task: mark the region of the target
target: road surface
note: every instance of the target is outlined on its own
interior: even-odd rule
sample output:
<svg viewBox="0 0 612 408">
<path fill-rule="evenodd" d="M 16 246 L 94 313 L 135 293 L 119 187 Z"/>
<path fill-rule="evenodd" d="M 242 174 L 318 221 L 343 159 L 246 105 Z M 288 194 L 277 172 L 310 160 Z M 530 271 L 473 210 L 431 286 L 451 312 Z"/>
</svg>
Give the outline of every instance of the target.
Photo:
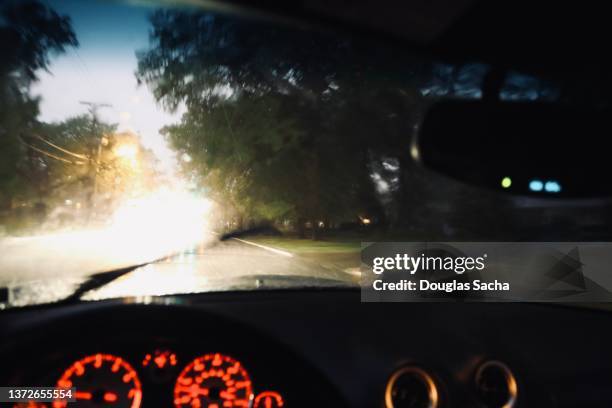
<svg viewBox="0 0 612 408">
<path fill-rule="evenodd" d="M 286 278 L 285 282 L 300 284 L 299 278 L 311 278 L 303 285 L 316 285 L 316 280 L 358 285 L 359 275 L 355 270 L 343 270 L 281 250 L 254 243 L 246 239 L 233 239 L 222 241 L 212 238 L 176 254 L 139 268 L 125 275 L 89 296 L 90 299 L 123 296 L 142 296 L 220 290 L 230 287 L 241 289 L 234 282 L 248 283 L 247 288 L 254 284 L 266 287 L 278 277 Z M 41 291 L 56 292 L 57 296 L 67 296 L 70 290 L 63 283 L 72 283 L 71 289 L 91 274 L 115 269 L 144 261 L 146 256 L 153 256 L 155 252 L 140 252 L 131 258 L 127 247 L 119 251 L 110 244 L 104 245 L 78 242 L 80 237 L 65 239 L 18 239 L 0 242 L 0 252 L 3 258 L 0 262 L 0 286 L 23 286 L 31 283 L 38 287 L 36 296 L 42 296 Z M 44 299 L 52 298 L 53 293 L 45 293 Z M 67 250 L 66 245 L 73 245 L 72 250 Z"/>
</svg>

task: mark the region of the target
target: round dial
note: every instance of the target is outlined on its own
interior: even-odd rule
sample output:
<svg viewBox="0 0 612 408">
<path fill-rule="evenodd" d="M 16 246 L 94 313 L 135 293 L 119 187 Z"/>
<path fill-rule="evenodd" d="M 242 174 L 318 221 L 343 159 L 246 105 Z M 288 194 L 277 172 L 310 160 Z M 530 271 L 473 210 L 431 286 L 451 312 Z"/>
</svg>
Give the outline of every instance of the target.
<svg viewBox="0 0 612 408">
<path fill-rule="evenodd" d="M 240 362 L 226 355 L 216 353 L 201 356 L 197 358 L 184 368 L 177 380 L 174 390 L 174 402 L 176 407 L 249 407 L 253 397 L 252 384 L 248 374 Z"/>
<path fill-rule="evenodd" d="M 76 388 L 76 403 L 69 405 L 77 407 L 97 407 L 106 406 L 132 408 L 140 408 L 142 397 L 141 384 L 136 372 L 127 362 L 120 358 L 112 355 L 99 353 L 84 358 L 75 362 L 63 373 L 56 385 L 60 388 Z M 52 408 L 61 408 L 69 406 L 67 401 L 55 401 Z"/>
</svg>

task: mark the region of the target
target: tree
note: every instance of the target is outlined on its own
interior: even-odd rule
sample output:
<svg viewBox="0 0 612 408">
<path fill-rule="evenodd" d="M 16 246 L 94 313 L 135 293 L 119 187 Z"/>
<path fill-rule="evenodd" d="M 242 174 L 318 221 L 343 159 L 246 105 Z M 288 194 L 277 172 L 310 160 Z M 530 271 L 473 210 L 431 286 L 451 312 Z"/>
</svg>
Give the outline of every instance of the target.
<svg viewBox="0 0 612 408">
<path fill-rule="evenodd" d="M 0 209 L 8 209 L 20 202 L 26 202 L 31 197 L 37 197 L 40 193 L 36 187 L 45 173 L 41 162 L 42 156 L 23 143 L 23 139 L 31 136 L 37 126 L 38 100 L 29 96 L 28 91 L 32 82 L 37 80 L 37 71 L 48 69 L 51 55 L 64 52 L 66 47 L 78 45 L 68 17 L 62 16 L 37 1 L 12 1 L 2 0 L 0 6 Z"/>
<path fill-rule="evenodd" d="M 393 56 L 370 45 L 311 31 L 291 30 L 275 25 L 251 22 L 208 13 L 161 10 L 152 15 L 151 47 L 138 54 L 138 79 L 149 85 L 157 99 L 171 110 L 184 103 L 188 110 L 179 125 L 166 128 L 166 133 L 174 147 L 190 156 L 193 160 L 185 166 L 216 194 L 233 204 L 237 211 L 247 218 L 265 217 L 269 219 L 293 218 L 299 226 L 309 220 L 314 226 L 321 220 L 351 220 L 365 207 L 374 208 L 374 190 L 368 178 L 370 157 L 383 151 L 405 149 L 406 133 L 387 131 L 390 116 L 406 117 L 405 89 L 400 84 L 408 85 L 403 56 Z M 408 120 L 401 128 L 410 132 L 412 123 Z"/>
<path fill-rule="evenodd" d="M 282 163 L 289 151 L 296 151 L 302 135 L 291 118 L 278 120 L 279 101 L 269 98 L 252 96 L 217 104 L 206 111 L 190 110 L 183 118 L 181 124 L 167 127 L 163 130 L 173 147 L 190 158 L 189 162 L 184 162 L 185 169 L 196 176 L 199 181 L 210 188 L 213 196 L 220 201 L 229 204 L 234 214 L 241 218 L 258 219 L 273 219 L 289 215 L 292 210 L 292 197 L 284 195 L 287 186 L 286 179 L 295 180 L 296 174 L 289 178 L 286 172 L 288 168 Z"/>
</svg>

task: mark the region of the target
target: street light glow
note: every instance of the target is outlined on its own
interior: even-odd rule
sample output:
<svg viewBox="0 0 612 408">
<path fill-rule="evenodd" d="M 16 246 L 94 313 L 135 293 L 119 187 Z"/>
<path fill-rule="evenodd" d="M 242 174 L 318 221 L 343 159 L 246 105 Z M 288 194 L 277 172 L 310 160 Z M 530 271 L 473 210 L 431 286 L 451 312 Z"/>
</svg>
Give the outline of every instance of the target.
<svg viewBox="0 0 612 408">
<path fill-rule="evenodd" d="M 131 160 L 135 159 L 138 153 L 138 147 L 134 144 L 122 144 L 118 146 L 117 146 L 114 151 L 116 156 L 125 159 Z"/>
<path fill-rule="evenodd" d="M 146 246 L 153 245 L 152 241 L 161 241 L 161 236 L 172 241 L 171 248 L 184 248 L 197 242 L 202 239 L 203 233 L 207 230 L 206 223 L 211 204 L 207 199 L 196 197 L 190 193 L 178 190 L 161 190 L 142 197 L 130 200 L 125 203 L 117 210 L 112 218 L 112 230 L 116 233 L 116 237 L 129 237 L 124 245 L 134 245 L 133 241 L 136 236 L 136 241 Z"/>
</svg>

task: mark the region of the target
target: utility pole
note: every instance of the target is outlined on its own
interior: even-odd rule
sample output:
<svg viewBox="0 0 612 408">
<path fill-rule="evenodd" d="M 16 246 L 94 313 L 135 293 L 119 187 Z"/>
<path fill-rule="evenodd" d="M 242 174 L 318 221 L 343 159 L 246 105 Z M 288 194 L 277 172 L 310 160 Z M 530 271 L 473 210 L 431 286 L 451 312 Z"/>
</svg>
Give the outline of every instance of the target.
<svg viewBox="0 0 612 408">
<path fill-rule="evenodd" d="M 95 205 L 95 196 L 97 195 L 98 183 L 97 181 L 101 157 L 104 135 L 101 135 L 99 140 L 97 142 L 97 151 L 95 154 L 95 158 L 90 157 L 90 173 L 92 180 L 92 189 L 88 197 L 89 210 L 87 215 L 88 223 Z M 99 108 L 112 107 L 112 105 L 105 103 L 100 103 L 88 101 L 79 101 L 80 104 L 88 106 L 88 110 L 92 118 L 92 134 L 95 138 L 97 132 L 96 132 L 98 121 L 97 113 Z"/>
</svg>

